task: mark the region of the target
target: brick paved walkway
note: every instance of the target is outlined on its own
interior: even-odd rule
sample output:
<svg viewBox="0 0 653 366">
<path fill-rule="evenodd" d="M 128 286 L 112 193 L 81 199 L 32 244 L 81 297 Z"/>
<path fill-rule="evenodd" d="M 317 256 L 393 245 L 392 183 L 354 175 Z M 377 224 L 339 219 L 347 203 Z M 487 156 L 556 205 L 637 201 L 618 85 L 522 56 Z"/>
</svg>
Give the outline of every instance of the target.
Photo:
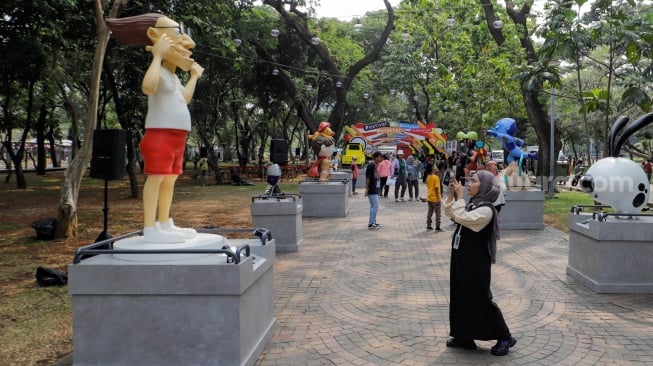
<svg viewBox="0 0 653 366">
<path fill-rule="evenodd" d="M 276 316 L 280 327 L 257 362 L 258 366 L 289 365 L 558 365 L 653 365 L 653 294 L 639 295 L 596 294 L 566 275 L 568 234 L 548 227 L 541 231 L 503 230 L 498 245 L 497 264 L 493 267 L 492 290 L 511 330 L 518 342 L 506 357 L 492 356 L 489 351 L 494 342 L 476 342 L 481 347 L 475 351 L 452 350 L 445 346 L 448 333 L 450 235 L 453 227 L 444 215 L 443 220 L 448 231 L 443 233 L 427 232 L 425 220 L 426 204 L 421 202 L 395 202 L 392 198 L 382 199 L 378 220 L 383 226 L 380 231 L 368 231 L 366 226 L 369 208 L 368 200 L 361 194 L 351 198 L 347 217 L 331 219 L 306 218 L 303 222 L 304 240 L 298 252 L 278 254 L 275 266 Z M 57 365 L 69 365 L 72 357 L 68 356 Z M 420 185 L 420 191 L 424 194 L 426 186 Z"/>
<path fill-rule="evenodd" d="M 448 333 L 450 235 L 452 228 L 447 217 L 442 216 L 448 230 L 445 234 L 425 231 L 426 204 L 421 202 L 395 202 L 392 198 L 382 199 L 378 220 L 383 226 L 380 231 L 368 231 L 366 226 L 369 207 L 367 199 L 362 194 L 351 198 L 347 217 L 331 219 L 306 218 L 303 223 L 304 239 L 299 252 L 279 254 L 275 265 L 276 311 L 279 329 L 256 365 L 438 365 L 447 364 L 488 365 L 492 364 L 537 365 L 653 365 L 653 295 L 596 294 L 566 275 L 568 234 L 548 227 L 541 231 L 504 230 L 501 234 L 497 262 L 493 268 L 492 291 L 518 344 L 505 357 L 492 356 L 489 351 L 494 342 L 476 342 L 481 347 L 475 351 L 453 350 L 445 346 Z"/>
</svg>

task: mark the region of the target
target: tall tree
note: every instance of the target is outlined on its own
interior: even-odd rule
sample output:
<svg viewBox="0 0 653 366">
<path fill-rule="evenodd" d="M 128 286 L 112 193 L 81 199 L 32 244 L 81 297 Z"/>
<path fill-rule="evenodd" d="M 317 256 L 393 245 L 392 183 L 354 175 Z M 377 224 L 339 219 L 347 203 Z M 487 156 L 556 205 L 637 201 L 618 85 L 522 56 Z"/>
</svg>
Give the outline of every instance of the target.
<svg viewBox="0 0 653 366">
<path fill-rule="evenodd" d="M 77 203 L 80 186 L 87 167 L 90 162 L 93 140 L 93 133 L 97 120 L 97 114 L 99 98 L 101 76 L 106 48 L 110 35 L 108 28 L 104 20 L 104 11 L 101 0 L 93 0 L 96 19 L 96 29 L 98 38 L 93 59 L 87 106 L 86 126 L 83 143 L 79 151 L 70 163 L 65 172 L 61 188 L 61 192 L 57 216 L 57 224 L 56 237 L 65 237 L 76 234 L 77 224 Z M 119 13 L 120 9 L 127 4 L 129 0 L 115 0 L 109 13 L 109 17 L 116 17 Z"/>
<path fill-rule="evenodd" d="M 295 30 L 305 44 L 318 56 L 322 63 L 320 67 L 330 76 L 332 84 L 341 86 L 334 89 L 335 95 L 335 103 L 328 119 L 336 137 L 340 136 L 344 126 L 344 117 L 348 108 L 347 103 L 347 94 L 359 72 L 378 59 L 394 27 L 394 12 L 389 0 L 383 0 L 388 13 L 386 25 L 379 38 L 373 42 L 372 48 L 359 60 L 355 62 L 344 71 L 323 43 L 315 40 L 314 32 L 311 31 L 308 15 L 298 8 L 300 1 L 290 0 L 264 0 L 264 4 L 271 6 L 280 14 L 282 19 Z M 303 119 L 311 133 L 317 130 L 319 124 L 304 101 L 298 97 L 298 89 L 295 81 L 283 70 L 279 75 L 286 89 L 292 98 L 299 116 Z M 274 62 L 274 58 L 262 48 L 258 48 L 260 55 L 270 62 Z M 285 9 L 288 4 L 291 10 Z"/>
<path fill-rule="evenodd" d="M 548 113 L 540 98 L 544 88 L 544 82 L 548 80 L 555 82 L 555 79 L 551 80 L 550 75 L 558 75 L 552 68 L 558 65 L 552 64 L 552 59 L 539 59 L 534 43 L 531 37 L 530 23 L 528 21 L 533 3 L 528 1 L 523 4 L 521 8 L 517 8 L 513 0 L 505 0 L 507 14 L 518 30 L 519 39 L 529 71 L 522 74 L 522 88 L 521 93 L 529 120 L 535 131 L 539 142 L 539 156 L 537 172 L 539 176 L 547 176 L 552 180 L 555 172 L 550 171 L 550 163 L 551 121 Z M 485 19 L 490 33 L 498 46 L 502 46 L 506 40 L 502 28 L 495 23 L 498 19 L 495 9 L 495 4 L 490 0 L 479 0 L 485 13 Z M 554 151 L 558 151 L 560 147 L 560 142 L 556 140 Z"/>
</svg>

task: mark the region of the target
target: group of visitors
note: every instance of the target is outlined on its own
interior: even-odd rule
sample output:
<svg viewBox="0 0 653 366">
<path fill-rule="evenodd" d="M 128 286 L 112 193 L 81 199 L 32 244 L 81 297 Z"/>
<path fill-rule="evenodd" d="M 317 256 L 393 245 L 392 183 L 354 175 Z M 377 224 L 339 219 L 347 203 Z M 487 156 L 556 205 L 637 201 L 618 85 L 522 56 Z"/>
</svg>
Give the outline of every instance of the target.
<svg viewBox="0 0 653 366">
<path fill-rule="evenodd" d="M 448 190 L 446 200 L 442 203 L 442 193 L 443 183 L 440 178 L 438 165 L 434 161 L 425 179 L 427 190 L 427 230 L 432 230 L 433 215 L 435 215 L 435 231 L 445 231 L 441 226 L 441 206 L 454 223 L 454 231 L 451 237 L 450 290 L 450 307 L 449 311 L 450 337 L 446 343 L 447 347 L 475 350 L 477 346 L 474 340 L 498 340 L 491 350 L 492 355 L 505 356 L 517 341 L 512 335 L 498 306 L 494 301 L 490 287 L 492 264 L 496 262 L 497 242 L 500 236 L 499 227 L 499 212 L 505 203 L 505 186 L 498 177 L 499 172 L 495 162 L 488 163 L 485 170 L 479 170 L 464 177 L 468 182 L 469 202 L 464 201 L 464 186 L 454 175 L 447 183 Z M 403 197 L 404 190 L 398 195 L 401 186 L 411 186 L 410 199 L 418 197 L 418 187 L 412 195 L 412 180 L 418 181 L 418 172 L 415 168 L 414 158 L 403 159 L 403 154 L 398 154 L 388 173 L 386 159 L 380 152 L 374 152 L 372 162 L 366 167 L 366 194 L 370 203 L 368 230 L 379 230 L 381 226 L 376 221 L 379 208 L 379 196 L 387 194 L 386 185 L 382 185 L 383 178 L 393 177 L 397 180 L 395 184 L 395 198 Z"/>
<path fill-rule="evenodd" d="M 381 154 L 381 162 L 378 166 L 378 174 L 380 181 L 380 190 L 379 194 L 380 198 L 388 198 L 391 187 L 394 187 L 394 196 L 395 202 L 406 202 L 406 192 L 408 192 L 408 197 L 407 201 L 414 201 L 416 202 L 420 200 L 419 191 L 419 181 L 425 182 L 434 165 L 438 167 L 438 172 L 442 169 L 446 163 L 442 160 L 436 163 L 433 157 L 425 157 L 419 159 L 412 155 L 405 159 L 403 150 L 398 150 L 392 161 L 387 154 Z"/>
</svg>

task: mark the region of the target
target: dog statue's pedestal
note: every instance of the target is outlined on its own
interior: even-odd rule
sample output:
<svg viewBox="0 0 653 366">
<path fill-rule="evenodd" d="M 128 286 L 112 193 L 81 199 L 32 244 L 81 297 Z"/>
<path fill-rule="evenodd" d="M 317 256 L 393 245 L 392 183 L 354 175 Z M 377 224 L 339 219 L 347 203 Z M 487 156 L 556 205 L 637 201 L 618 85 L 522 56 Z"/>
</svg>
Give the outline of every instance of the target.
<svg viewBox="0 0 653 366">
<path fill-rule="evenodd" d="M 348 188 L 348 181 L 344 180 L 338 181 L 331 181 L 324 183 L 319 183 L 315 181 L 301 181 L 298 187 L 298 190 L 303 202 L 303 217 L 346 217 L 349 203 Z"/>
<path fill-rule="evenodd" d="M 336 181 L 337 180 L 346 180 L 345 184 L 347 189 L 347 194 L 350 198 L 352 195 L 351 182 L 353 174 L 350 169 L 347 169 L 343 170 L 337 170 L 332 172 L 330 178 L 330 180 Z"/>
<path fill-rule="evenodd" d="M 640 216 L 632 219 L 618 218 L 610 215 L 606 221 L 599 221 L 593 218 L 591 214 L 577 215 L 570 212 L 568 221 L 569 227 L 569 248 L 567 274 L 575 278 L 597 293 L 653 293 L 653 226 L 653 217 L 647 216 Z"/>
<path fill-rule="evenodd" d="M 295 197 L 291 195 L 267 196 L 263 195 L 253 197 L 250 206 L 253 226 L 268 229 L 271 233 L 275 240 L 277 252 L 297 252 L 303 240 L 303 223 L 302 219 L 303 205 L 303 201 L 301 197 Z"/>
<path fill-rule="evenodd" d="M 265 243 L 256 239 L 229 239 L 230 246 L 249 245 L 251 256 L 241 256 L 240 263 L 228 263 L 226 254 L 100 254 L 69 266 L 69 292 L 72 296 L 73 312 L 73 357 L 75 365 L 252 365 L 271 339 L 276 326 L 274 311 L 273 264 L 275 260 L 275 244 L 273 239 Z M 224 238 L 218 235 L 199 233 L 197 240 L 205 244 L 213 242 L 219 250 Z M 120 241 L 116 241 L 113 249 L 120 249 Z M 166 244 L 170 249 L 175 248 L 175 244 Z"/>
</svg>

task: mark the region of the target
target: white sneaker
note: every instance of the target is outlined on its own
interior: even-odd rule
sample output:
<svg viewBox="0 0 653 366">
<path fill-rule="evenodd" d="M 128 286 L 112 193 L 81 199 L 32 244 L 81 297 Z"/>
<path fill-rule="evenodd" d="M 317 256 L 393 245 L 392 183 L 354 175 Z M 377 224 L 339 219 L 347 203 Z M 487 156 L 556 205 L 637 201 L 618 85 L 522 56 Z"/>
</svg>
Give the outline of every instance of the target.
<svg viewBox="0 0 653 366">
<path fill-rule="evenodd" d="M 192 239 L 197 237 L 197 233 L 194 229 L 186 228 L 180 228 L 175 226 L 172 218 L 169 218 L 167 222 L 161 222 L 160 225 L 162 230 L 168 232 L 172 232 L 179 233 L 183 234 L 186 239 Z"/>
<path fill-rule="evenodd" d="M 163 243 L 167 244 L 180 243 L 184 243 L 186 239 L 183 233 L 168 231 L 164 231 L 161 227 L 159 222 L 155 222 L 154 226 L 145 227 L 143 230 L 143 236 L 146 243 Z"/>
</svg>

